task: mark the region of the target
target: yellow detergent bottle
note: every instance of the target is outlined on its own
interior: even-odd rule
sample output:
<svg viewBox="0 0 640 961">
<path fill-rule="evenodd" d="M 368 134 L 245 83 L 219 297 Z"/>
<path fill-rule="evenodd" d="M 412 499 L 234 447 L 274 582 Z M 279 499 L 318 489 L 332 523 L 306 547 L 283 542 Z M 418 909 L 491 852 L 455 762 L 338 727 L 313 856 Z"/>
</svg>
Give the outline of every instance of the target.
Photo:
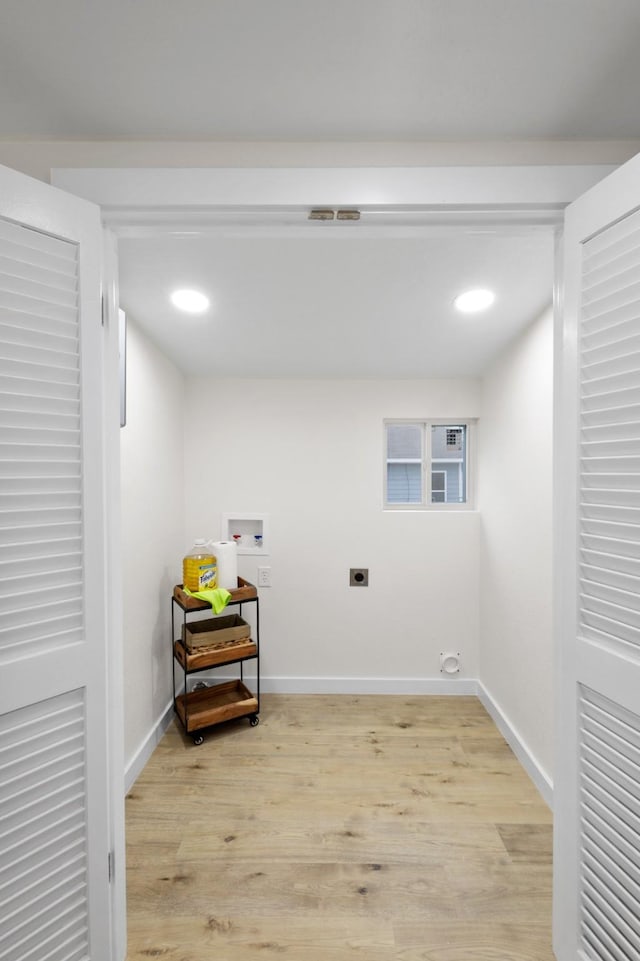
<svg viewBox="0 0 640 961">
<path fill-rule="evenodd" d="M 217 561 L 204 539 L 196 539 L 193 547 L 183 560 L 183 586 L 191 592 L 197 592 L 203 590 L 217 588 Z"/>
</svg>

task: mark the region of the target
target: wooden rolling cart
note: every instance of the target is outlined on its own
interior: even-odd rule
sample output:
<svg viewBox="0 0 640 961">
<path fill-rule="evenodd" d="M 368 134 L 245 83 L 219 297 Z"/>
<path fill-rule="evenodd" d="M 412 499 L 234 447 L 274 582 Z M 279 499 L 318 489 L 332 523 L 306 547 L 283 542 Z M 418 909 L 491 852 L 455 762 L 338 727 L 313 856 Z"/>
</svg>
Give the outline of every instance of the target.
<svg viewBox="0 0 640 961">
<path fill-rule="evenodd" d="M 241 617 L 243 604 L 255 604 L 255 637 L 232 638 L 226 642 L 190 649 L 187 643 L 187 630 L 194 630 L 201 621 L 188 619 L 190 614 L 212 612 L 209 604 L 185 593 L 180 585 L 174 587 L 171 603 L 171 635 L 173 668 L 172 672 L 174 708 L 187 734 L 191 736 L 195 745 L 203 744 L 203 730 L 228 720 L 247 716 L 252 727 L 259 723 L 260 696 L 260 676 L 259 601 L 257 588 L 239 576 L 238 588 L 231 591 L 231 598 L 220 618 L 228 614 L 228 608 L 238 607 Z M 187 683 L 189 675 L 231 664 L 239 664 L 239 678 L 187 691 Z M 255 694 L 244 684 L 244 662 L 256 660 Z M 178 694 L 176 689 L 176 669 L 181 673 L 183 681 Z"/>
</svg>

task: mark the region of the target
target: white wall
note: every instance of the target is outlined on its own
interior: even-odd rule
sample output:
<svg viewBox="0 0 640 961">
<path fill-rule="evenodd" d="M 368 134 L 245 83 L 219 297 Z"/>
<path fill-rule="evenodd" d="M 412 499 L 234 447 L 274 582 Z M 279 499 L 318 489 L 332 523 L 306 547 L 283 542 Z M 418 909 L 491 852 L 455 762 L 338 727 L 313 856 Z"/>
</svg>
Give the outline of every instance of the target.
<svg viewBox="0 0 640 961">
<path fill-rule="evenodd" d="M 123 534 L 124 622 L 125 765 L 130 783 L 153 744 L 146 743 L 171 701 L 170 598 L 173 585 L 180 580 L 180 564 L 184 546 L 184 479 L 183 456 L 184 378 L 174 365 L 156 348 L 128 317 L 127 356 L 127 424 L 121 431 L 122 526 Z"/>
<path fill-rule="evenodd" d="M 187 410 L 203 414 L 186 418 L 186 541 L 198 536 L 219 538 L 221 512 L 264 512 L 270 515 L 271 554 L 267 557 L 240 557 L 240 573 L 255 581 L 257 563 L 271 565 L 273 587 L 261 590 L 263 658 L 262 669 L 266 687 L 279 690 L 427 690 L 426 679 L 440 679 L 439 652 L 451 648 L 462 653 L 463 673 L 455 685 L 477 676 L 479 518 L 475 512 L 384 512 L 382 503 L 384 417 L 476 417 L 479 405 L 479 384 L 475 381 L 214 381 L 198 378 L 187 383 Z M 349 567 L 369 567 L 370 587 L 349 588 Z"/>
<path fill-rule="evenodd" d="M 170 698 L 170 591 L 179 580 L 181 555 L 196 536 L 221 537 L 221 513 L 266 512 L 270 517 L 270 555 L 240 557 L 240 573 L 256 582 L 258 564 L 271 566 L 273 587 L 261 589 L 263 690 L 429 692 L 444 684 L 454 691 L 476 690 L 470 680 L 480 678 L 492 707 L 529 756 L 529 770 L 550 784 L 552 748 L 551 563 L 552 318 L 548 311 L 497 359 L 482 384 L 476 381 L 372 381 L 184 380 L 175 367 L 130 324 L 128 425 L 122 432 L 123 515 L 125 566 L 126 753 L 129 784 L 152 749 Z M 479 417 L 479 512 L 383 511 L 383 418 Z M 442 650 L 461 651 L 463 671 L 454 681 L 440 678 L 439 655 Z M 370 568 L 369 588 L 349 588 L 347 570 L 352 566 Z"/>
<path fill-rule="evenodd" d="M 481 524 L 480 573 L 480 677 L 486 691 L 547 780 L 551 783 L 553 747 L 552 689 L 553 681 L 552 634 L 552 437 L 553 406 L 553 315 L 549 309 L 506 349 L 489 370 L 483 382 L 479 445 L 479 506 Z"/>
</svg>

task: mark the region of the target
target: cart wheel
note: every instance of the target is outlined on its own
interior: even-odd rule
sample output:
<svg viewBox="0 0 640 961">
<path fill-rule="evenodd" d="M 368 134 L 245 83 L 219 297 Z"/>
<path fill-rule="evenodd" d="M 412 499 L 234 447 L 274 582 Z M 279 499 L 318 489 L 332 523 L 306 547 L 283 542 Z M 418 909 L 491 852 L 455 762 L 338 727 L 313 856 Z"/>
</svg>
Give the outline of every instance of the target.
<svg viewBox="0 0 640 961">
<path fill-rule="evenodd" d="M 254 727 L 258 725 L 259 723 L 259 716 L 256 714 L 250 716 L 249 720 L 250 726 Z"/>
<path fill-rule="evenodd" d="M 204 740 L 204 736 L 202 735 L 195 735 L 193 738 L 193 742 L 194 746 L 199 746 L 203 744 Z"/>
</svg>

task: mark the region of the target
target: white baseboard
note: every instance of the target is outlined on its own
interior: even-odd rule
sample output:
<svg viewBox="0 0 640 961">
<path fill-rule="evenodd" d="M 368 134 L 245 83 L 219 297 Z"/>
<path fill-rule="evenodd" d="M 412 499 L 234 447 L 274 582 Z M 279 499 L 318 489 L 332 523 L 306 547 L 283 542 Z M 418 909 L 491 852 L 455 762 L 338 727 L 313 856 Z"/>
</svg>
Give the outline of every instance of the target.
<svg viewBox="0 0 640 961">
<path fill-rule="evenodd" d="M 306 694 L 392 694 L 407 695 L 415 694 L 446 695 L 478 695 L 478 682 L 474 679 L 427 678 L 349 677 L 330 676 L 326 677 L 311 677 L 281 676 L 279 677 L 260 677 L 261 693 Z M 215 681 L 232 680 L 231 676 L 227 677 L 217 673 Z M 253 677 L 247 676 L 246 681 L 252 688 Z M 207 675 L 199 674 L 198 679 L 204 679 Z"/>
<path fill-rule="evenodd" d="M 553 811 L 553 783 L 530 750 L 526 743 L 500 707 L 481 682 L 478 682 L 478 697 L 509 745 L 519 761 L 533 782 L 549 808 Z"/>
<path fill-rule="evenodd" d="M 300 677 L 268 677 L 261 679 L 261 690 L 266 693 L 348 694 L 366 694 L 409 695 L 415 694 L 446 695 L 477 695 L 478 685 L 474 679 L 425 678 L 325 677 L 316 678 Z"/>
<path fill-rule="evenodd" d="M 130 790 L 147 763 L 168 727 L 174 715 L 173 701 L 171 701 L 131 759 L 125 764 L 125 795 Z"/>
</svg>

